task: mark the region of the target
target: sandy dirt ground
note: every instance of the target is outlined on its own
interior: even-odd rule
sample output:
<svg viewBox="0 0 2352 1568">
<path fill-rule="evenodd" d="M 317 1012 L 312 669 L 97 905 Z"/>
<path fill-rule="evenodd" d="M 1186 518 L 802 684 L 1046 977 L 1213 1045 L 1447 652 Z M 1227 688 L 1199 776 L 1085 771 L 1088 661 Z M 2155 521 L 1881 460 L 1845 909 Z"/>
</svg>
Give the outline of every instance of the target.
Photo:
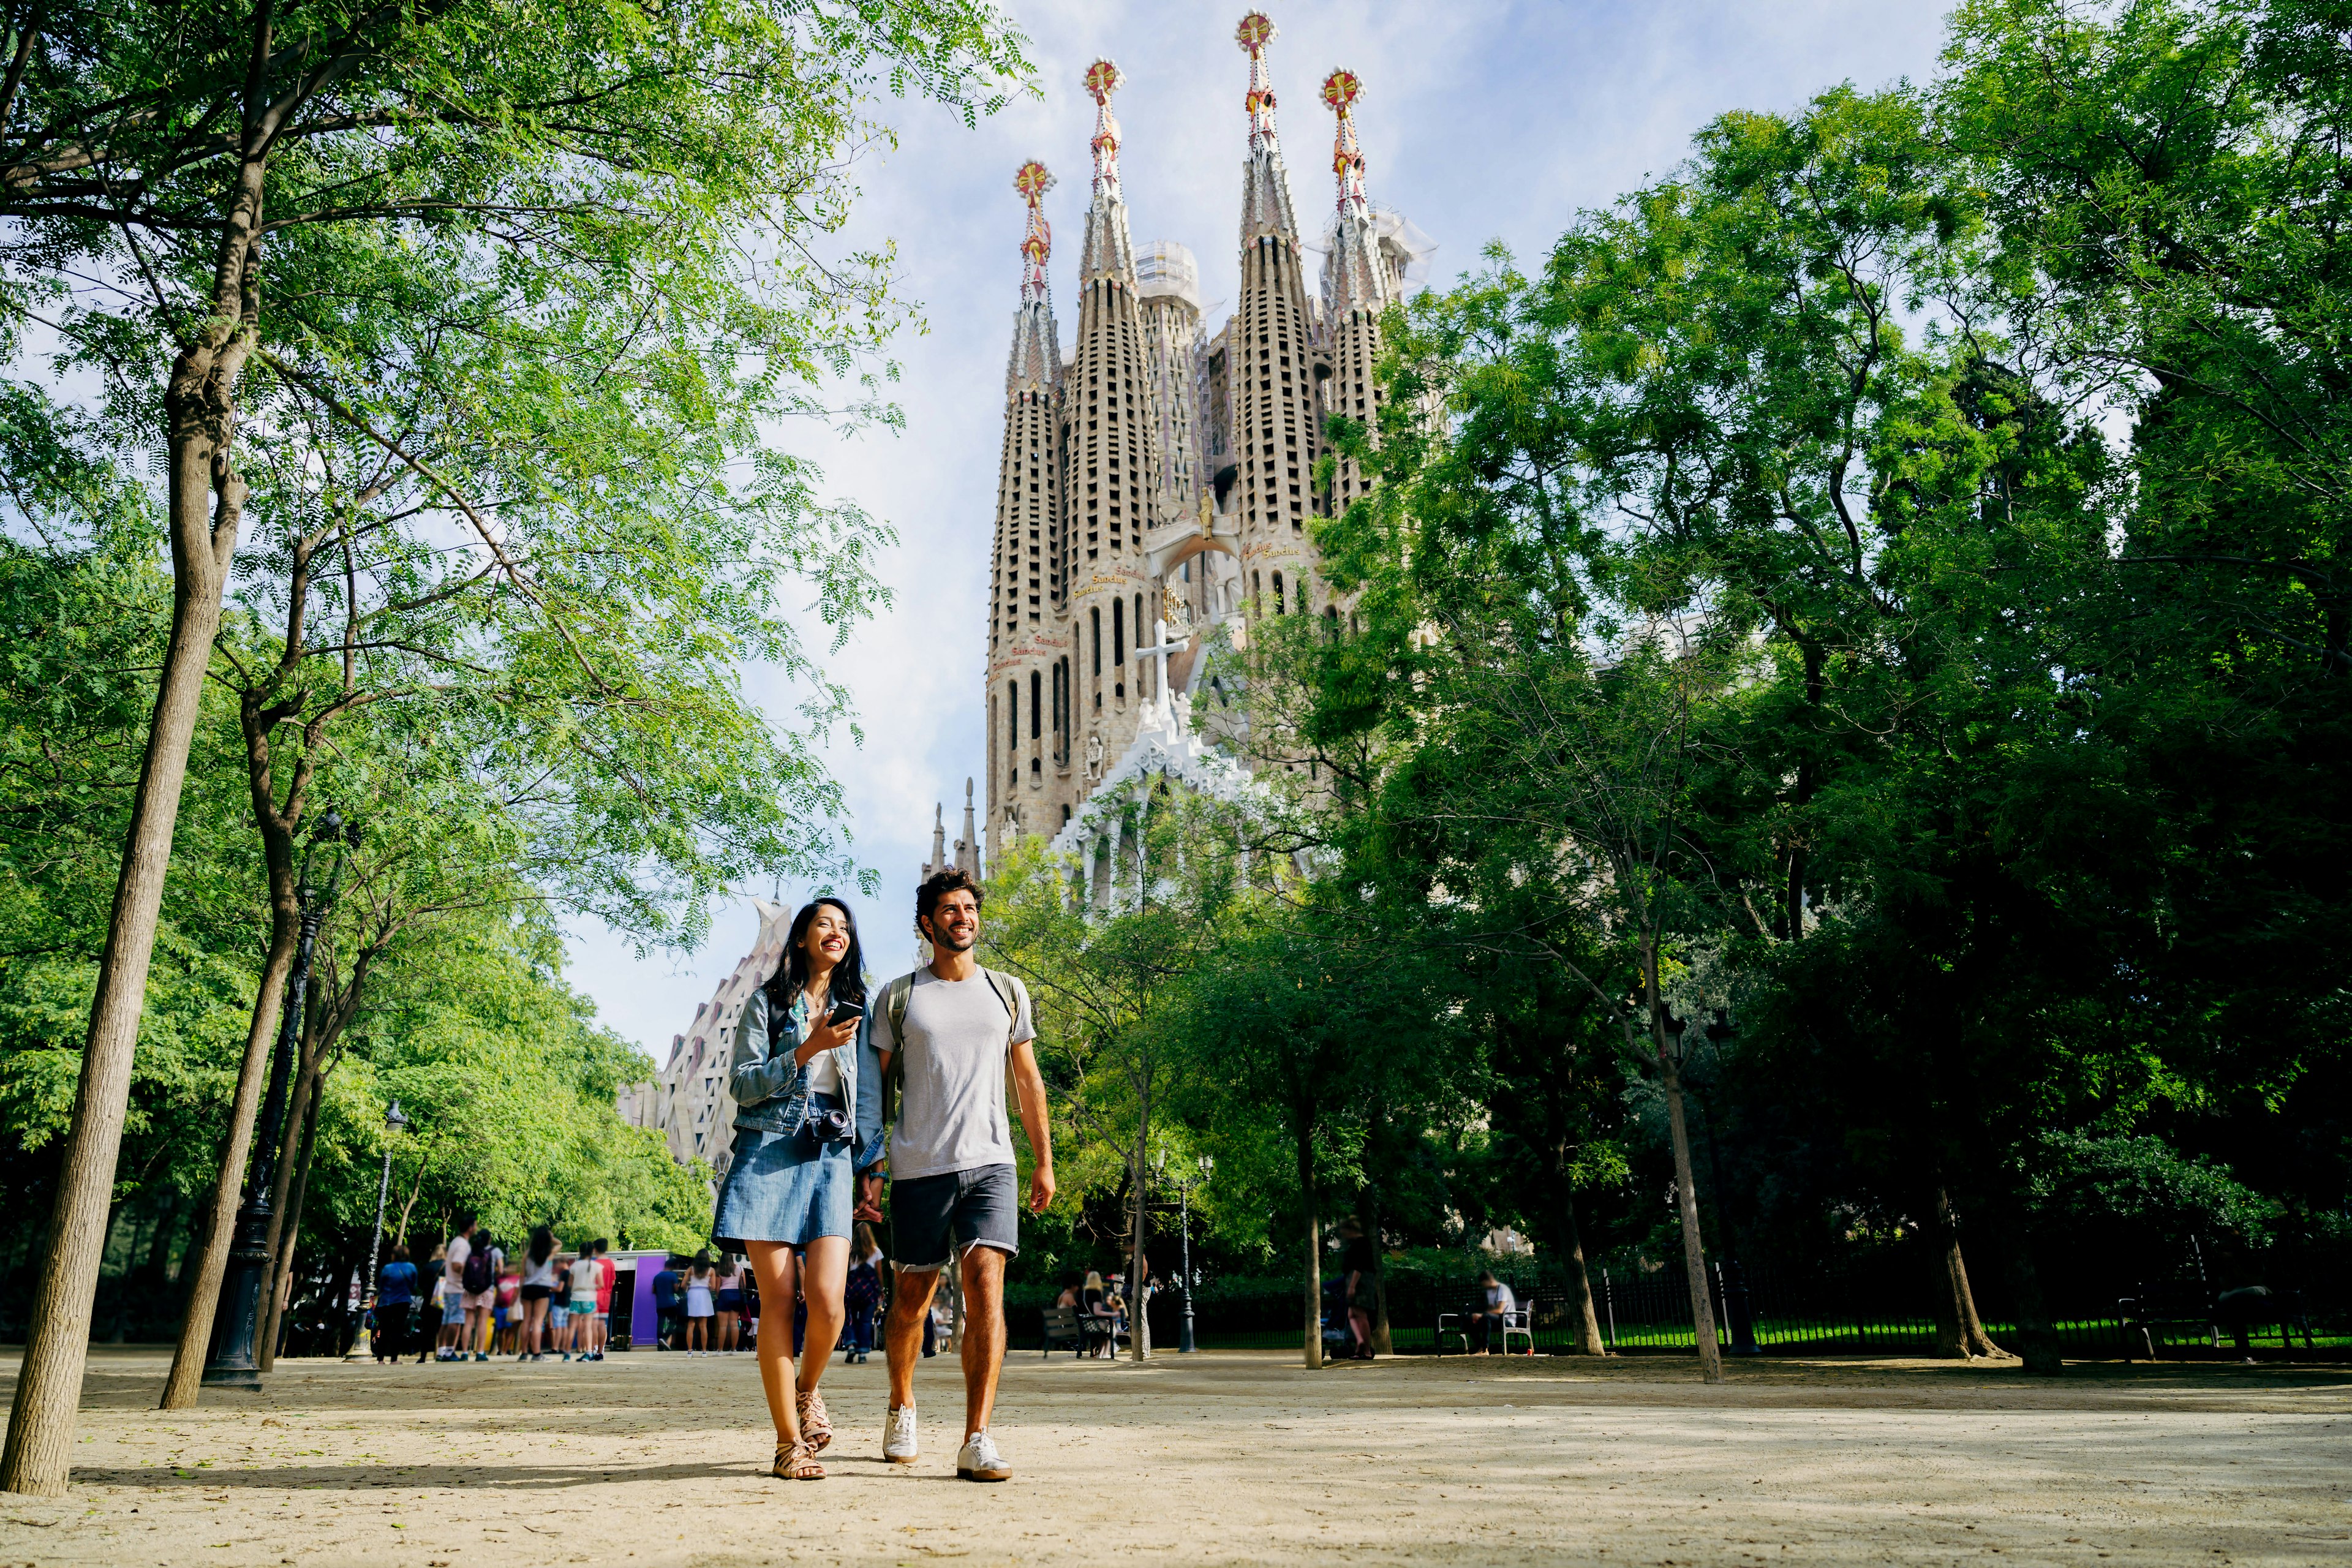
<svg viewBox="0 0 2352 1568">
<path fill-rule="evenodd" d="M 92 1363 L 68 1499 L 0 1498 L 0 1564 L 404 1564 L 408 1568 L 718 1567 L 791 1562 L 1026 1563 L 1349 1562 L 1669 1563 L 2352 1563 L 2352 1371 L 2319 1367 L 2079 1368 L 2060 1384 L 2032 1384 L 2013 1369 L 1920 1363 L 1740 1363 L 1724 1386 L 1705 1388 L 1690 1363 L 1649 1360 L 1412 1358 L 1307 1372 L 1272 1353 L 1212 1352 L 1139 1365 L 1013 1353 L 995 1426 L 1016 1479 L 989 1487 L 954 1479 L 961 1381 L 951 1357 L 924 1363 L 918 1379 L 924 1458 L 907 1468 L 879 1459 L 884 1364 L 832 1368 L 825 1384 L 839 1431 L 826 1482 L 791 1484 L 766 1479 L 771 1442 L 751 1358 L 630 1353 L 596 1365 L 283 1365 L 259 1396 L 210 1394 L 195 1412 L 155 1412 L 166 1359 L 156 1352 L 98 1351 Z"/>
</svg>

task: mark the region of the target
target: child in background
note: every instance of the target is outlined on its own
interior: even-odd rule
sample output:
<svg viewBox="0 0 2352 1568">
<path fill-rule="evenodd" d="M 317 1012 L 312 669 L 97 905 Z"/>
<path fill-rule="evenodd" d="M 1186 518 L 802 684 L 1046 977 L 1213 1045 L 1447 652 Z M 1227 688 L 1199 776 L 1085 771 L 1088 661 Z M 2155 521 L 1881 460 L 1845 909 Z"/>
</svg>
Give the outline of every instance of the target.
<svg viewBox="0 0 2352 1568">
<path fill-rule="evenodd" d="M 591 1246 L 585 1246 L 571 1266 L 569 1309 L 572 1331 L 571 1344 L 565 1359 L 570 1360 L 575 1353 L 582 1362 L 591 1359 L 602 1274 Z"/>
</svg>

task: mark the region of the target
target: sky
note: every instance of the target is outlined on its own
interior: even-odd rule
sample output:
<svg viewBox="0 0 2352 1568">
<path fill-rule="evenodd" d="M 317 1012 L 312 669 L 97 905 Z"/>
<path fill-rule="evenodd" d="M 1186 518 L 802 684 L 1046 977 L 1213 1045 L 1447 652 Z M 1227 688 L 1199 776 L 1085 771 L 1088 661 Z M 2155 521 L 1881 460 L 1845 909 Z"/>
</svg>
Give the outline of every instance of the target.
<svg viewBox="0 0 2352 1568">
<path fill-rule="evenodd" d="M 1172 238 L 1193 250 L 1213 331 L 1235 296 L 1247 61 L 1232 37 L 1243 3 L 1066 1 L 1012 5 L 1041 89 L 971 129 L 946 109 L 912 101 L 886 105 L 898 144 L 864 163 L 850 243 L 894 242 L 902 291 L 922 321 L 895 345 L 905 428 L 847 437 L 800 428 L 774 432 L 777 443 L 824 466 L 829 489 L 891 523 L 899 542 L 878 564 L 895 602 L 824 662 L 855 693 L 865 744 L 839 734 L 819 752 L 844 787 L 857 859 L 880 874 L 879 897 L 856 901 L 869 969 L 887 975 L 913 962 L 912 892 L 930 842 L 935 804 L 945 804 L 950 842 L 959 832 L 964 781 L 981 773 L 990 537 L 1007 353 L 1019 283 L 1024 211 L 1011 179 L 1022 161 L 1041 158 L 1059 179 L 1045 204 L 1056 241 L 1049 269 L 1066 349 L 1076 321 L 1071 291 L 1089 184 L 1093 109 L 1080 80 L 1093 58 L 1113 58 L 1127 79 L 1117 98 L 1122 182 L 1136 243 Z M 1266 8 L 1280 30 L 1268 52 L 1286 163 L 1305 240 L 1316 243 L 1332 203 L 1332 118 L 1316 94 L 1328 70 L 1344 65 L 1364 81 L 1355 114 L 1372 202 L 1402 212 L 1438 243 L 1430 282 L 1441 287 L 1478 266 L 1490 241 L 1533 261 L 1576 216 L 1675 167 L 1706 121 L 1732 109 L 1786 110 L 1842 80 L 1867 89 L 1930 77 L 1942 39 L 1944 6 L 1913 0 L 1689 0 L 1297 4 L 1276 0 Z M 600 927 L 572 931 L 571 980 L 596 1002 L 601 1019 L 660 1059 L 754 940 L 757 921 L 747 895 L 715 910 L 712 936 L 698 952 L 646 954 Z M 775 721 L 792 713 L 796 697 L 765 670 L 749 670 L 746 689 Z"/>
</svg>

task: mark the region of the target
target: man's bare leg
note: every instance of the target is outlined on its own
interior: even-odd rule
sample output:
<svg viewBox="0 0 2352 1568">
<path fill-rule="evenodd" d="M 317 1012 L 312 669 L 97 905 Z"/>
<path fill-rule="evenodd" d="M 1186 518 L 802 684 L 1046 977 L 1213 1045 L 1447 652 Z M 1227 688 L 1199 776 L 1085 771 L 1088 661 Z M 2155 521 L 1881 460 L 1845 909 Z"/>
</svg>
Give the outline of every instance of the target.
<svg viewBox="0 0 2352 1568">
<path fill-rule="evenodd" d="M 893 1289 L 885 1328 L 885 1344 L 889 1383 L 889 1406 L 894 1409 L 911 1405 L 914 1401 L 912 1384 L 916 1363 L 920 1359 L 923 1323 L 940 1277 L 939 1269 L 914 1271 L 902 1267 L 896 1268 Z"/>
<path fill-rule="evenodd" d="M 964 1305 L 964 1331 L 958 1349 L 966 1384 L 967 1398 L 966 1439 L 988 1427 L 1007 1341 L 1001 1293 L 1006 1254 L 989 1245 L 973 1245 L 964 1251 L 961 1271 Z"/>
</svg>

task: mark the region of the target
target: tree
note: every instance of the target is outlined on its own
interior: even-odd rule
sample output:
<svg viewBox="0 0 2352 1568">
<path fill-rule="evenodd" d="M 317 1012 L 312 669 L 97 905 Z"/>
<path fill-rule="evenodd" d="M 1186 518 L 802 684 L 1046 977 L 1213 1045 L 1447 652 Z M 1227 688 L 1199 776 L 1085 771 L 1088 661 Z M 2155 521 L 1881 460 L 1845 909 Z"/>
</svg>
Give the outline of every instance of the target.
<svg viewBox="0 0 2352 1568">
<path fill-rule="evenodd" d="M 346 329 L 369 262 L 405 248 L 460 299 L 468 279 L 530 277 L 551 316 L 573 308 L 667 331 L 685 345 L 749 347 L 772 389 L 810 370 L 835 340 L 829 323 L 877 310 L 879 279 L 843 300 L 807 244 L 837 218 L 847 191 L 838 154 L 868 132 L 859 105 L 873 62 L 971 112 L 969 89 L 1022 64 L 991 14 L 958 0 L 817 8 L 743 5 L 678 26 L 635 10 L 559 0 L 527 16 L 449 0 L 413 10 L 352 13 L 261 0 L 181 14 L 93 4 L 26 18 L 0 101 L 11 160 L 0 172 L 0 214 L 13 225 L 4 264 L 51 294 L 68 275 L 99 280 L 57 322 L 73 351 L 107 373 L 121 419 L 163 435 L 175 604 L 90 1023 L 68 1152 L 0 1481 L 11 1490 L 61 1490 L 109 1189 L 187 756 L 247 489 L 236 441 L 247 365 L 292 346 L 354 368 L 367 357 Z M 774 236 L 766 266 L 747 268 L 737 238 L 758 228 Z M 494 559 L 499 542 L 477 511 L 467 516 Z"/>
</svg>

